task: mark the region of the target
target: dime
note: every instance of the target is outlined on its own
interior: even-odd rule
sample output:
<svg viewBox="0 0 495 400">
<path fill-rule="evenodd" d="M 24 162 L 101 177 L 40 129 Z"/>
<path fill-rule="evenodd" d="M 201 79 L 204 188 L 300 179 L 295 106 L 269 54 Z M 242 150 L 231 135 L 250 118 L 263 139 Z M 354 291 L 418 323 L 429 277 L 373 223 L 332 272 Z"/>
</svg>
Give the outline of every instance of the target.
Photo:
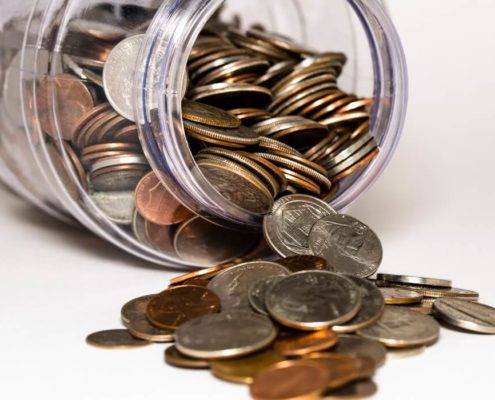
<svg viewBox="0 0 495 400">
<path fill-rule="evenodd" d="M 133 85 L 135 66 L 144 36 L 145 35 L 136 35 L 127 38 L 121 41 L 114 47 L 106 60 L 103 71 L 103 81 L 105 94 L 109 102 L 116 111 L 125 118 L 134 122 L 134 109 L 132 101 L 133 97 Z"/>
<path fill-rule="evenodd" d="M 380 290 L 384 298 L 385 304 L 409 304 L 420 303 L 424 296 L 414 291 L 409 290 L 405 289 L 384 287 L 379 287 Z"/>
<path fill-rule="evenodd" d="M 269 346 L 274 340 L 276 336 L 276 330 L 271 321 L 263 316 L 249 312 L 228 312 L 230 313 L 213 314 L 193 319 L 181 325 L 176 332 L 176 345 L 179 351 L 192 357 L 211 359 L 233 358 L 253 353 Z"/>
<path fill-rule="evenodd" d="M 265 298 L 268 290 L 272 284 L 276 282 L 282 278 L 282 276 L 272 276 L 270 277 L 261 279 L 254 283 L 250 288 L 248 294 L 249 303 L 254 310 L 260 314 L 268 316 L 269 314 L 266 308 Z"/>
<path fill-rule="evenodd" d="M 116 224 L 123 225 L 131 225 L 132 223 L 135 206 L 134 199 L 134 191 L 116 191 L 114 192 L 95 192 L 91 194 L 91 199 L 99 210 L 106 215 L 106 217 Z"/>
<path fill-rule="evenodd" d="M 131 320 L 138 318 L 146 313 L 146 309 L 149 301 L 154 295 L 145 295 L 131 300 L 125 304 L 121 309 L 121 318 L 123 323 L 127 328 L 127 326 Z"/>
<path fill-rule="evenodd" d="M 278 353 L 272 350 L 267 350 L 239 358 L 228 360 L 211 360 L 211 369 L 213 374 L 217 377 L 223 380 L 238 383 L 251 384 L 256 376 L 262 371 L 275 364 L 284 360 L 285 358 Z"/>
<path fill-rule="evenodd" d="M 193 122 L 204 124 L 215 127 L 230 128 L 238 128 L 241 124 L 239 119 L 221 109 L 197 102 L 194 102 L 183 100 L 182 105 L 182 114 L 183 118 Z"/>
<path fill-rule="evenodd" d="M 434 278 L 419 277 L 415 276 L 398 275 L 382 273 L 377 274 L 377 279 L 382 281 L 415 285 L 428 286 L 439 287 L 452 288 L 452 281 L 450 280 Z"/>
<path fill-rule="evenodd" d="M 384 345 L 377 341 L 354 335 L 340 335 L 337 344 L 329 350 L 333 353 L 344 354 L 356 354 L 369 357 L 375 362 L 375 369 L 383 365 L 384 365 L 387 355 L 387 350 Z"/>
<path fill-rule="evenodd" d="M 326 271 L 302 271 L 284 278 L 270 287 L 266 296 L 266 306 L 271 316 L 280 323 L 286 326 L 303 330 L 317 330 L 344 323 L 353 318 L 358 312 L 361 306 L 361 295 L 358 287 L 348 278 Z"/>
<path fill-rule="evenodd" d="M 218 313 L 221 307 L 220 300 L 216 294 L 207 288 L 196 286 L 178 286 L 169 288 L 150 299 L 146 310 L 146 314 L 151 323 L 157 327 L 164 329 L 173 330 L 177 329 L 180 325 L 190 320 L 204 315 Z"/>
<path fill-rule="evenodd" d="M 489 334 L 495 334 L 495 308 L 482 304 L 465 300 L 451 298 L 437 299 L 433 304 L 434 314 L 444 321 L 452 325 L 468 331 Z"/>
<path fill-rule="evenodd" d="M 350 383 L 338 389 L 327 391 L 324 396 L 322 400 L 326 400 L 361 399 L 370 398 L 375 395 L 378 389 L 376 384 L 372 381 L 368 379 Z"/>
<path fill-rule="evenodd" d="M 381 318 L 373 325 L 357 332 L 358 334 L 367 338 L 379 341 L 388 347 L 412 347 L 430 344 L 437 340 L 439 333 L 439 325 L 433 318 L 401 307 L 386 306 Z"/>
<path fill-rule="evenodd" d="M 309 242 L 309 234 L 314 224 L 319 220 L 324 217 L 335 213 L 335 211 L 326 203 L 311 196 L 299 194 L 285 196 L 277 200 L 274 204 L 271 213 L 266 215 L 263 221 L 263 229 L 266 240 L 272 249 L 282 257 L 286 257 L 296 255 L 310 255 Z"/>
<path fill-rule="evenodd" d="M 251 397 L 255 400 L 280 400 L 301 399 L 314 400 L 319 399 L 322 392 L 326 389 L 328 380 L 328 372 L 324 368 L 320 368 L 316 363 L 309 363 L 304 360 L 295 360 L 293 361 L 285 361 L 275 364 L 256 375 L 250 387 L 250 391 Z"/>
<path fill-rule="evenodd" d="M 173 345 L 168 347 L 165 351 L 165 359 L 166 363 L 175 367 L 191 369 L 207 369 L 210 367 L 210 363 L 208 360 L 198 359 L 187 356 L 183 354 L 178 351 L 175 345 Z"/>
<path fill-rule="evenodd" d="M 170 342 L 174 341 L 174 331 L 169 329 L 164 329 L 158 328 L 150 324 L 145 314 L 143 314 L 138 317 L 131 319 L 127 325 L 128 330 L 131 335 L 137 338 L 153 342 L 161 343 L 164 342 Z"/>
<path fill-rule="evenodd" d="M 151 342 L 139 339 L 132 336 L 127 330 L 123 329 L 116 329 L 112 330 L 108 330 L 96 332 L 89 335 L 86 339 L 86 343 L 93 346 L 102 348 L 111 349 L 122 349 L 138 347 L 144 346 L 150 344 Z"/>
<path fill-rule="evenodd" d="M 285 331 L 280 332 L 279 335 L 274 344 L 274 349 L 278 351 L 281 354 L 288 357 L 296 356 L 300 356 L 314 352 L 326 350 L 334 346 L 338 343 L 338 335 L 332 330 L 324 329 L 313 332 Z"/>
<path fill-rule="evenodd" d="M 222 309 L 227 311 L 242 310 L 251 310 L 248 294 L 252 285 L 263 279 L 276 276 L 284 276 L 289 274 L 289 271 L 281 265 L 271 262 L 265 261 L 255 261 L 240 264 L 221 272 L 212 279 L 208 284 L 208 288 L 216 293 L 219 297 L 222 305 Z"/>
<path fill-rule="evenodd" d="M 360 329 L 362 329 L 376 322 L 380 317 L 384 309 L 385 305 L 383 297 L 379 289 L 371 282 L 367 280 L 353 276 L 346 276 L 360 289 L 362 302 L 361 308 L 356 316 L 344 324 L 335 326 L 332 328 L 335 332 L 342 333 L 347 333 L 354 332 Z"/>
<path fill-rule="evenodd" d="M 288 269 L 292 273 L 308 270 L 323 270 L 334 271 L 333 267 L 329 266 L 327 262 L 324 258 L 316 256 L 308 255 L 304 255 L 300 256 L 295 256 L 279 259 L 275 261 Z"/>
<path fill-rule="evenodd" d="M 383 251 L 380 241 L 376 234 L 368 227 L 361 222 L 354 218 L 346 215 L 338 214 L 332 214 L 318 220 L 311 229 L 309 236 L 309 246 L 312 252 L 316 255 L 321 256 L 328 260 L 329 264 L 335 267 L 336 271 L 363 278 L 373 275 L 376 271 L 381 263 Z"/>
</svg>

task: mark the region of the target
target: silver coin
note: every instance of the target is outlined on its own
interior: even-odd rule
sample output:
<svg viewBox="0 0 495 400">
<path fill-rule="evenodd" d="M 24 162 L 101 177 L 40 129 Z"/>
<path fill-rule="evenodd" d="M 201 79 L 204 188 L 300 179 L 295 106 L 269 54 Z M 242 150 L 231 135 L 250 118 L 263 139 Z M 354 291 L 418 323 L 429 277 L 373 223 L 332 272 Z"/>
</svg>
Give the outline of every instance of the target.
<svg viewBox="0 0 495 400">
<path fill-rule="evenodd" d="M 121 225 L 130 225 L 132 222 L 135 206 L 134 197 L 134 191 L 122 191 L 120 192 L 95 192 L 91 194 L 91 198 L 98 209 L 106 215 L 111 221 Z"/>
<path fill-rule="evenodd" d="M 337 213 L 328 204 L 314 197 L 301 194 L 294 194 L 285 196 L 277 200 L 274 204 L 271 212 L 264 217 L 263 224 L 263 229 L 266 241 L 275 252 L 283 257 L 287 257 L 297 255 L 310 255 L 311 253 L 309 246 L 309 236 L 311 229 L 316 222 L 322 218 Z"/>
<path fill-rule="evenodd" d="M 404 308 L 397 306 L 386 306 L 381 318 L 373 325 L 357 332 L 364 337 L 378 341 L 389 347 L 412 347 L 430 344 L 437 340 L 439 334 L 440 326 L 432 317 Z"/>
<path fill-rule="evenodd" d="M 290 273 L 286 268 L 274 262 L 262 261 L 254 261 L 237 265 L 221 272 L 210 281 L 207 287 L 213 291 L 219 296 L 222 306 L 222 310 L 231 311 L 241 310 L 246 311 L 251 310 L 248 294 L 252 285 L 260 280 L 271 277 L 278 276 L 285 276 Z"/>
<path fill-rule="evenodd" d="M 208 265 L 222 264 L 245 254 L 256 245 L 259 236 L 245 232 L 230 230 L 209 222 L 199 217 L 195 217 L 182 223 L 176 230 L 173 243 L 177 255 L 184 260 L 193 264 Z"/>
<path fill-rule="evenodd" d="M 107 157 L 99 160 L 94 163 L 91 168 L 91 174 L 99 170 L 104 169 L 110 167 L 126 165 L 150 166 L 147 160 L 144 156 L 140 155 L 126 155 L 124 156 L 119 156 Z"/>
<path fill-rule="evenodd" d="M 439 317 L 446 322 L 457 327 L 474 332 L 491 334 L 495 334 L 495 308 L 487 305 L 460 299 L 444 299 L 437 299 L 433 304 L 433 308 L 435 315 Z"/>
<path fill-rule="evenodd" d="M 112 50 L 106 60 L 103 70 L 103 83 L 106 96 L 109 102 L 112 106 L 120 115 L 129 120 L 134 122 L 133 91 L 133 87 L 135 68 L 144 35 L 136 35 L 127 38 L 119 42 Z"/>
<path fill-rule="evenodd" d="M 353 318 L 361 308 L 361 296 L 359 288 L 350 280 L 343 276 L 326 271 L 303 271 L 288 276 L 271 286 L 266 295 L 266 306 L 271 316 L 280 323 L 289 327 L 304 330 L 317 330 L 344 323 Z"/>
<path fill-rule="evenodd" d="M 112 171 L 92 177 L 91 182 L 93 189 L 97 191 L 127 191 L 134 190 L 141 179 L 148 171 L 143 169 L 131 169 L 133 170 Z"/>
<path fill-rule="evenodd" d="M 133 319 L 140 317 L 141 315 L 145 315 L 147 306 L 149 300 L 155 296 L 154 294 L 150 295 L 147 295 L 139 297 L 129 301 L 122 306 L 121 311 L 121 319 L 125 327 L 127 327 L 128 323 Z"/>
<path fill-rule="evenodd" d="M 249 301 L 252 308 L 257 312 L 263 315 L 269 316 L 269 313 L 266 307 L 265 297 L 268 290 L 273 284 L 279 281 L 283 277 L 279 276 L 274 276 L 272 277 L 264 278 L 253 284 L 249 290 L 248 295 Z"/>
<path fill-rule="evenodd" d="M 375 363 L 375 367 L 380 367 L 385 363 L 387 355 L 387 350 L 385 346 L 378 341 L 354 335 L 340 335 L 337 344 L 329 350 L 334 353 L 363 355 L 372 359 Z"/>
<path fill-rule="evenodd" d="M 366 144 L 374 138 L 370 134 L 365 134 L 355 140 L 349 143 L 342 148 L 338 150 L 338 153 L 330 157 L 325 163 L 325 168 L 330 169 L 342 162 L 353 155 L 357 151 Z"/>
<path fill-rule="evenodd" d="M 377 321 L 380 317 L 384 309 L 385 305 L 383 296 L 378 288 L 371 282 L 365 279 L 352 276 L 346 276 L 360 289 L 362 302 L 360 310 L 354 318 L 342 325 L 333 326 L 333 330 L 338 333 L 350 333 L 366 327 Z"/>
<path fill-rule="evenodd" d="M 334 214 L 325 217 L 316 222 L 312 228 L 309 237 L 309 247 L 314 254 L 325 258 L 334 267 L 337 272 L 343 273 L 363 278 L 373 275 L 377 270 L 381 262 L 383 253 L 381 242 L 375 233 L 368 227 L 356 219 L 347 215 L 338 214 Z"/>
<path fill-rule="evenodd" d="M 145 314 L 133 318 L 127 323 L 127 327 L 130 334 L 135 337 L 140 339 L 158 343 L 173 342 L 174 338 L 175 331 L 171 330 L 163 329 L 158 328 L 150 324 Z"/>
<path fill-rule="evenodd" d="M 249 312 L 235 312 L 229 313 L 211 314 L 191 320 L 181 325 L 176 332 L 176 347 L 182 353 L 191 357 L 206 359 L 220 359 L 238 357 L 253 353 L 267 347 L 275 340 L 277 332 L 272 322 L 267 318 L 261 315 Z"/>
<path fill-rule="evenodd" d="M 377 275 L 377 279 L 382 281 L 389 282 L 408 284 L 415 285 L 419 285 L 450 288 L 452 287 L 452 281 L 444 279 L 432 278 L 414 276 L 379 273 Z"/>
<path fill-rule="evenodd" d="M 152 247 L 153 247 L 148 239 L 146 232 L 145 220 L 139 213 L 136 208 L 133 215 L 132 228 L 134 235 L 139 242 L 147 246 Z"/>
<path fill-rule="evenodd" d="M 366 156 L 376 149 L 377 145 L 376 141 L 373 139 L 367 143 L 367 144 L 357 151 L 354 154 L 327 171 L 330 178 L 335 176 L 346 170 L 354 165 Z M 324 163 L 324 161 L 321 162 Z"/>
</svg>

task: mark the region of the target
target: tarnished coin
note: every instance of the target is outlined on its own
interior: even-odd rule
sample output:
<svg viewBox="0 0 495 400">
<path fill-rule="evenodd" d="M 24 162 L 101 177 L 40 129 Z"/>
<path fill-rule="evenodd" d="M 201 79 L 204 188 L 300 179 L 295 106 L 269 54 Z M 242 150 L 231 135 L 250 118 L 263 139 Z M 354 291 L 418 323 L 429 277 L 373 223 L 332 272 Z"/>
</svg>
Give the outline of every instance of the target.
<svg viewBox="0 0 495 400">
<path fill-rule="evenodd" d="M 430 286 L 437 287 L 452 288 L 452 281 L 444 279 L 432 278 L 413 276 L 403 275 L 399 275 L 384 273 L 377 273 L 377 279 L 382 281 L 389 282 L 400 283 L 412 285 Z"/>
<path fill-rule="evenodd" d="M 366 398 L 370 398 L 375 395 L 378 389 L 376 384 L 372 380 L 366 379 L 350 383 L 338 389 L 330 390 L 325 393 L 323 400 L 341 400 L 348 399 L 363 400 Z"/>
<path fill-rule="evenodd" d="M 122 349 L 138 347 L 144 346 L 150 344 L 151 342 L 143 340 L 136 338 L 130 334 L 128 330 L 124 329 L 115 329 L 113 330 L 108 330 L 96 332 L 89 335 L 86 339 L 86 343 L 93 346 L 102 348 L 111 349 Z"/>
<path fill-rule="evenodd" d="M 141 215 L 147 220 L 158 225 L 171 225 L 180 223 L 193 216 L 192 212 L 179 203 L 175 198 L 165 187 L 160 181 L 153 171 L 143 177 L 139 182 L 135 190 L 135 201 L 136 207 Z"/>
<path fill-rule="evenodd" d="M 373 325 L 357 332 L 364 337 L 378 341 L 389 347 L 412 347 L 430 344 L 437 340 L 440 328 L 438 323 L 432 317 L 418 313 L 402 307 L 386 306 L 381 318 Z"/>
<path fill-rule="evenodd" d="M 230 313 L 213 314 L 193 319 L 181 325 L 176 332 L 176 345 L 179 351 L 192 357 L 210 359 L 221 359 L 238 357 L 256 352 L 269 346 L 276 339 L 276 329 L 269 319 L 261 315 L 250 312 L 228 312 Z"/>
<path fill-rule="evenodd" d="M 370 357 L 375 363 L 375 369 L 381 366 L 385 363 L 387 356 L 387 350 L 384 345 L 379 342 L 378 341 L 355 335 L 339 335 L 339 339 L 336 345 L 329 350 L 333 353 L 348 354 L 356 354 Z"/>
<path fill-rule="evenodd" d="M 281 331 L 274 344 L 274 349 L 283 355 L 288 357 L 297 356 L 301 356 L 310 353 L 329 349 L 337 344 L 339 339 L 337 335 L 333 330 L 324 329 L 313 332 L 287 331 Z"/>
<path fill-rule="evenodd" d="M 127 38 L 119 42 L 111 51 L 106 60 L 103 71 L 103 83 L 106 96 L 109 102 L 116 111 L 122 116 L 130 121 L 134 121 L 133 94 L 133 86 L 135 67 L 144 35 L 136 35 Z"/>
<path fill-rule="evenodd" d="M 248 296 L 249 302 L 252 308 L 257 312 L 263 315 L 269 316 L 269 312 L 266 308 L 266 304 L 265 300 L 266 294 L 271 285 L 283 278 L 283 276 L 273 276 L 259 280 L 251 286 L 248 292 Z"/>
<path fill-rule="evenodd" d="M 423 298 L 423 295 L 414 291 L 409 290 L 405 289 L 385 287 L 381 287 L 379 288 L 384 298 L 385 304 L 409 304 L 420 303 Z"/>
<path fill-rule="evenodd" d="M 295 194 L 297 195 L 287 195 L 277 200 L 274 204 L 271 212 L 263 219 L 263 229 L 266 240 L 272 249 L 282 257 L 287 257 L 295 255 L 311 255 L 309 245 L 309 234 L 314 224 L 325 216 L 336 214 L 334 210 L 326 203 L 309 195 Z"/>
<path fill-rule="evenodd" d="M 250 393 L 253 400 L 293 400 L 297 399 L 314 400 L 319 399 L 324 390 L 327 388 L 328 376 L 327 370 L 314 363 L 309 363 L 304 360 L 293 360 L 289 361 L 285 361 L 275 364 L 256 375 L 250 387 Z"/>
<path fill-rule="evenodd" d="M 324 258 L 316 256 L 308 255 L 304 255 L 300 256 L 295 256 L 279 259 L 275 261 L 288 269 L 292 273 L 298 272 L 306 270 L 323 270 L 334 271 L 333 267 L 329 266 L 327 262 Z"/>
<path fill-rule="evenodd" d="M 276 276 L 285 276 L 290 273 L 286 268 L 277 263 L 265 261 L 254 261 L 237 265 L 220 273 L 209 282 L 208 288 L 216 293 L 220 298 L 223 310 L 229 311 L 240 310 L 251 311 L 248 294 L 251 286 L 260 280 Z"/>
<path fill-rule="evenodd" d="M 454 298 L 448 299 L 437 299 L 433 304 L 434 314 L 446 322 L 450 324 L 468 331 L 489 334 L 495 334 L 495 308 L 484 304 Z"/>
<path fill-rule="evenodd" d="M 146 310 L 149 300 L 155 295 L 146 295 L 134 299 L 127 302 L 121 309 L 121 317 L 123 324 L 127 327 L 130 321 L 139 317 L 146 314 Z"/>
<path fill-rule="evenodd" d="M 170 342 L 174 341 L 174 330 L 170 329 L 166 329 L 158 328 L 152 325 L 149 321 L 145 313 L 139 316 L 131 319 L 127 325 L 127 328 L 130 334 L 134 337 L 152 342 L 162 343 L 165 342 Z"/>
<path fill-rule="evenodd" d="M 210 366 L 210 362 L 207 360 L 194 358 L 187 356 L 183 354 L 178 351 L 175 345 L 173 345 L 168 347 L 165 351 L 165 361 L 166 363 L 175 367 L 191 369 L 208 369 Z"/>
<path fill-rule="evenodd" d="M 217 377 L 223 380 L 238 383 L 251 384 L 255 376 L 265 369 L 277 363 L 285 360 L 285 358 L 277 352 L 270 350 L 265 350 L 251 355 L 229 360 L 211 360 L 211 369 L 213 374 Z"/>
<path fill-rule="evenodd" d="M 309 247 L 314 254 L 323 257 L 339 272 L 363 278 L 373 275 L 376 271 L 381 263 L 383 252 L 380 240 L 374 232 L 364 224 L 356 219 L 347 215 L 337 214 L 332 214 L 318 220 L 311 229 L 309 236 Z"/>
<path fill-rule="evenodd" d="M 183 100 L 182 105 L 182 115 L 184 119 L 195 122 L 211 126 L 225 128 L 238 128 L 241 124 L 240 120 L 234 116 L 221 109 L 201 103 Z"/>
<path fill-rule="evenodd" d="M 341 325 L 337 325 L 332 328 L 335 332 L 342 333 L 347 333 L 354 332 L 360 329 L 362 329 L 376 322 L 380 317 L 384 309 L 385 305 L 383 297 L 380 291 L 373 283 L 368 280 L 348 275 L 347 277 L 360 289 L 362 303 L 359 311 L 354 318 Z"/>
<path fill-rule="evenodd" d="M 216 294 L 207 288 L 196 286 L 176 286 L 168 289 L 154 296 L 149 302 L 147 307 L 146 314 L 151 323 L 160 328 L 165 329 L 174 330 L 187 321 L 204 315 L 218 313 L 221 307 L 220 300 Z"/>
<path fill-rule="evenodd" d="M 284 278 L 270 287 L 266 296 L 266 306 L 271 316 L 280 323 L 286 326 L 303 330 L 316 330 L 343 323 L 353 318 L 358 312 L 361 306 L 361 296 L 359 288 L 349 279 L 337 274 L 326 271 L 302 271 Z"/>
</svg>

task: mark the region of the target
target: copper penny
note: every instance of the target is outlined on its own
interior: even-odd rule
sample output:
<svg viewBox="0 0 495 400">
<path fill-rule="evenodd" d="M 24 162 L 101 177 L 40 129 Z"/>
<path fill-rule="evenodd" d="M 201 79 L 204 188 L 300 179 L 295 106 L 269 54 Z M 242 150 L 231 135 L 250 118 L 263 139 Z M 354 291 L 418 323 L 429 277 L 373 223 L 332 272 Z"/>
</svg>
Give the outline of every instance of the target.
<svg viewBox="0 0 495 400">
<path fill-rule="evenodd" d="M 72 140 L 75 131 L 74 130 L 80 118 L 93 109 L 95 102 L 93 95 L 87 86 L 80 80 L 73 76 L 66 74 L 62 74 L 52 77 L 48 77 L 43 80 L 38 90 L 37 98 L 39 122 L 43 131 L 49 134 L 52 138 L 57 138 L 59 129 L 63 139 L 68 140 Z M 58 121 L 52 121 L 55 116 Z"/>
<path fill-rule="evenodd" d="M 185 322 L 191 319 L 209 314 L 219 313 L 220 309 L 220 299 L 216 294 L 207 288 L 196 286 L 185 286 L 172 287 L 154 296 L 149 302 L 147 308 L 147 314 L 148 318 L 152 324 L 160 328 L 173 330 L 177 328 Z"/>
<path fill-rule="evenodd" d="M 165 350 L 165 361 L 166 363 L 175 367 L 191 369 L 206 369 L 210 367 L 210 363 L 208 360 L 192 358 L 179 352 L 175 345 L 172 345 Z"/>
<path fill-rule="evenodd" d="M 231 267 L 236 264 L 230 263 L 224 264 L 191 272 L 171 279 L 170 282 L 171 285 L 177 285 L 196 278 L 201 278 L 206 280 L 210 279 L 222 271 Z"/>
<path fill-rule="evenodd" d="M 153 171 L 144 176 L 137 186 L 135 194 L 136 203 L 136 207 L 142 216 L 147 220 L 155 224 L 162 225 L 171 225 L 180 223 L 192 216 L 192 213 L 178 202 L 160 181 Z"/>
<path fill-rule="evenodd" d="M 313 352 L 326 350 L 334 346 L 338 341 L 338 335 L 332 330 L 325 329 L 313 332 L 285 331 L 280 333 L 274 344 L 274 348 L 284 356 L 301 356 Z"/>
<path fill-rule="evenodd" d="M 328 377 L 327 369 L 319 367 L 316 363 L 309 363 L 304 360 L 295 360 L 293 361 L 282 361 L 262 371 L 256 375 L 250 387 L 250 391 L 251 397 L 255 400 L 315 400 L 320 399 L 323 392 L 327 387 Z"/>
<path fill-rule="evenodd" d="M 173 243 L 173 226 L 162 225 L 158 225 L 151 222 L 145 220 L 145 234 L 148 241 L 153 247 L 162 252 L 175 254 Z"/>
</svg>

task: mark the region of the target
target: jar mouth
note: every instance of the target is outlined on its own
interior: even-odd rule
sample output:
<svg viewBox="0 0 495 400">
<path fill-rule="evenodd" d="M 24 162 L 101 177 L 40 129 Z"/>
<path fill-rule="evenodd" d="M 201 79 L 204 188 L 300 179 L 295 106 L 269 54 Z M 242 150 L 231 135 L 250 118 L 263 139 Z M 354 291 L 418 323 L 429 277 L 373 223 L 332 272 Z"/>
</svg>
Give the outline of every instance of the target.
<svg viewBox="0 0 495 400">
<path fill-rule="evenodd" d="M 165 186 L 187 207 L 203 218 L 230 228 L 236 227 L 260 229 L 262 216 L 243 209 L 222 196 L 210 183 L 198 167 L 189 148 L 182 120 L 181 100 L 184 88 L 183 77 L 186 71 L 188 58 L 194 44 L 205 24 L 225 1 L 219 0 L 183 0 L 178 2 L 167 2 L 162 5 L 149 29 L 141 50 L 141 64 L 136 75 L 135 87 L 138 94 L 135 98 L 136 119 L 139 123 L 140 138 L 147 157 Z M 404 118 L 407 95 L 407 87 L 404 57 L 398 36 L 389 18 L 378 1 L 347 0 L 348 5 L 354 12 L 361 24 L 367 37 L 373 65 L 374 99 L 370 122 L 370 132 L 376 139 L 382 151 L 366 168 L 355 176 L 345 179 L 338 195 L 329 203 L 337 210 L 343 211 L 372 185 L 387 165 L 398 142 Z"/>
</svg>

